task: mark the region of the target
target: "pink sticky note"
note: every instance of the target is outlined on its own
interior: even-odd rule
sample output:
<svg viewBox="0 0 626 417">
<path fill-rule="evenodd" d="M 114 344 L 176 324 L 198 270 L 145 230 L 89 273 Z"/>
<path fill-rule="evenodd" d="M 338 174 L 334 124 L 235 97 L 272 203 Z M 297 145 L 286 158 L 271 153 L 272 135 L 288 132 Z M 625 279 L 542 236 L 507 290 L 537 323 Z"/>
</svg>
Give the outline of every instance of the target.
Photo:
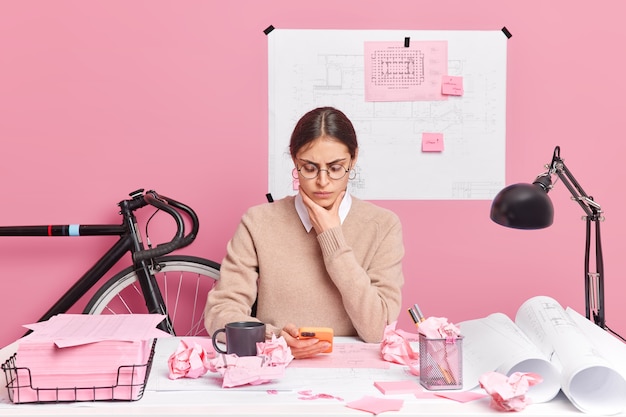
<svg viewBox="0 0 626 417">
<path fill-rule="evenodd" d="M 374 382 L 375 387 L 379 389 L 383 394 L 388 395 L 398 394 L 415 393 L 423 391 L 423 389 L 420 384 L 413 380 L 405 380 L 403 381 L 380 381 Z"/>
<path fill-rule="evenodd" d="M 463 402 L 461 403 L 473 401 L 478 399 L 486 397 L 487 395 L 482 393 L 468 392 L 459 391 L 457 392 L 437 392 L 436 394 L 437 396 L 453 400 L 459 402 Z"/>
<path fill-rule="evenodd" d="M 366 396 L 358 400 L 345 404 L 349 407 L 355 409 L 369 412 L 373 414 L 379 414 L 386 411 L 398 411 L 402 408 L 404 400 L 400 399 L 391 399 L 379 398 L 371 396 Z"/>
<path fill-rule="evenodd" d="M 424 390 L 420 392 L 417 392 L 414 394 L 417 399 L 433 399 L 442 398 L 435 393 L 431 391 Z"/>
<path fill-rule="evenodd" d="M 442 95 L 452 95 L 459 96 L 463 95 L 463 78 L 459 76 L 452 76 L 444 75 L 442 78 Z"/>
<path fill-rule="evenodd" d="M 442 133 L 428 133 L 424 132 L 422 135 L 422 152 L 442 152 L 444 148 L 443 135 Z"/>
</svg>

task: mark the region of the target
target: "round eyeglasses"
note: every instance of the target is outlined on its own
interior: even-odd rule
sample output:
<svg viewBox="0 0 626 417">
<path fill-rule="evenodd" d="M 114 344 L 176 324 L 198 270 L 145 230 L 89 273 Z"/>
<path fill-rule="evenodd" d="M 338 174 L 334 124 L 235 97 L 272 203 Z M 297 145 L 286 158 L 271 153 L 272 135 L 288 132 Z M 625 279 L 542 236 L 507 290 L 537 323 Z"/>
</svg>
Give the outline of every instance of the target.
<svg viewBox="0 0 626 417">
<path fill-rule="evenodd" d="M 308 163 L 303 165 L 299 168 L 297 170 L 303 178 L 308 179 L 316 179 L 321 171 L 326 171 L 328 177 L 334 180 L 338 180 L 343 178 L 349 171 L 349 169 L 346 169 L 343 165 L 339 164 L 335 164 L 329 165 L 327 169 L 320 169 L 316 164 Z"/>
</svg>

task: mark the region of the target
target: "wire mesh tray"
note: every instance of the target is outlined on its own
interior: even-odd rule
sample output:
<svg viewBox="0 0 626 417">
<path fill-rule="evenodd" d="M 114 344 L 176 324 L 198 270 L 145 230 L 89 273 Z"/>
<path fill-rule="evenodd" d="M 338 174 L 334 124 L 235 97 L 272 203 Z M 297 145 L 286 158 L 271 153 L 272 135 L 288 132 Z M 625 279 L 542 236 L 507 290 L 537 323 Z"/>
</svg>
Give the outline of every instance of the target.
<svg viewBox="0 0 626 417">
<path fill-rule="evenodd" d="M 33 387 L 31 371 L 26 367 L 16 367 L 16 361 L 17 353 L 14 354 L 1 365 L 6 377 L 6 386 L 10 400 L 14 403 L 47 403 L 93 401 L 136 401 L 142 398 L 151 369 L 156 345 L 156 338 L 152 344 L 147 363 L 138 365 L 123 365 L 118 367 L 115 383 L 110 385 L 71 387 Z"/>
</svg>

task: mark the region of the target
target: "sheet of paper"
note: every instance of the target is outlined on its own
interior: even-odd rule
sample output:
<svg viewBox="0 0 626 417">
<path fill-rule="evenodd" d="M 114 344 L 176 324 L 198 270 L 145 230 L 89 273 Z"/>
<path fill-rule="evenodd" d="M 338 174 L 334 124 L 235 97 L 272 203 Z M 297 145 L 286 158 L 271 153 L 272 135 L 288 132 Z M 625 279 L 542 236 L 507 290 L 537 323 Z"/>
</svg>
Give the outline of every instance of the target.
<svg viewBox="0 0 626 417">
<path fill-rule="evenodd" d="M 621 358 L 626 357 L 626 345 L 619 346 L 608 332 L 601 331 L 589 336 L 583 329 L 595 326 L 588 321 L 574 321 L 574 312 L 568 312 L 555 300 L 546 296 L 537 296 L 526 301 L 518 310 L 514 321 L 499 312 L 484 318 L 459 323 L 464 339 L 464 376 L 473 379 L 487 371 L 496 371 L 508 375 L 516 371 L 537 373 L 544 378 L 543 382 L 529 388 L 528 396 L 535 402 L 548 401 L 556 395 L 551 392 L 561 389 L 573 405 L 583 412 L 606 415 L 618 413 L 626 409 L 626 366 L 623 359 L 615 366 L 598 346 L 607 346 L 612 342 L 616 352 L 621 349 Z"/>
<path fill-rule="evenodd" d="M 449 391 L 447 392 L 441 391 L 435 393 L 438 397 L 450 399 L 455 401 L 464 403 L 465 402 L 474 401 L 488 396 L 487 394 L 478 392 L 462 391 L 463 392 L 455 391 Z"/>
<path fill-rule="evenodd" d="M 21 340 L 53 340 L 58 347 L 64 347 L 75 346 L 105 340 L 136 341 L 162 337 L 168 337 L 172 335 L 155 328 L 166 316 L 153 314 L 88 315 L 81 314 L 60 314 L 51 318 L 47 321 L 30 324 L 23 326 L 35 331 Z"/>
<path fill-rule="evenodd" d="M 358 400 L 347 403 L 347 406 L 355 409 L 369 412 L 376 415 L 386 411 L 400 411 L 405 400 L 399 399 L 390 399 L 371 396 L 365 396 Z"/>
<path fill-rule="evenodd" d="M 281 29 L 276 27 L 268 37 L 269 145 L 268 189 L 275 199 L 294 194 L 293 163 L 288 153 L 289 138 L 295 122 L 307 111 L 319 105 L 334 106 L 345 112 L 353 121 L 359 137 L 360 150 L 355 179 L 350 182 L 349 192 L 362 199 L 379 200 L 491 200 L 505 186 L 507 37 L 499 30 L 482 31 L 464 30 L 457 31 Z M 390 76 L 389 83 L 402 84 L 402 72 L 413 74 L 408 55 L 415 52 L 421 42 L 447 41 L 447 69 L 431 80 L 439 96 L 447 99 L 431 101 L 387 101 L 369 102 L 365 100 L 365 58 L 364 42 L 394 43 L 405 58 L 391 64 L 401 70 Z M 419 139 L 421 132 L 445 132 L 445 151 L 435 155 L 420 151 Z M 441 95 L 442 75 L 464 77 L 464 96 Z M 402 180 L 398 180 L 397 171 L 380 162 L 388 160 L 402 168 Z M 387 90 L 389 96 L 394 97 L 410 90 L 410 84 L 407 89 Z M 438 58 L 442 55 L 424 49 L 424 58 Z M 406 52 L 402 40 L 410 36 L 410 45 Z M 382 83 L 388 80 L 379 72 L 376 76 Z"/>
<path fill-rule="evenodd" d="M 411 379 L 409 380 L 387 381 L 378 381 L 374 382 L 374 386 L 380 390 L 383 394 L 388 395 L 400 394 L 413 393 L 419 393 L 424 391 L 423 387 L 419 383 L 417 379 Z"/>
<path fill-rule="evenodd" d="M 293 360 L 287 368 L 284 376 L 268 383 L 255 386 L 251 385 L 231 388 L 226 390 L 257 391 L 286 391 L 293 392 L 310 389 L 316 392 L 325 392 L 330 393 L 341 392 L 381 394 L 373 384 L 374 381 L 394 381 L 412 379 L 419 380 L 406 369 L 400 366 L 392 366 L 386 362 L 381 364 L 379 357 L 374 348 L 378 344 L 369 344 L 358 342 L 343 343 L 335 338 L 332 354 L 326 354 L 327 358 L 323 360 L 332 367 L 291 366 L 295 363 L 304 361 Z M 209 372 L 198 379 L 190 379 L 184 378 L 173 380 L 168 379 L 169 372 L 167 360 L 179 344 L 179 338 L 159 339 L 153 360 L 151 375 L 146 389 L 150 391 L 223 391 L 221 374 Z M 354 367 L 348 367 L 350 351 L 355 353 Z M 188 338 L 202 343 L 210 343 L 209 338 Z M 330 355 L 338 355 L 341 359 L 329 362 Z M 369 367 L 364 367 L 365 363 L 370 363 Z"/>
<path fill-rule="evenodd" d="M 459 326 L 464 337 L 463 354 L 464 359 L 463 380 L 465 389 L 471 389 L 478 386 L 478 380 L 481 375 L 489 371 L 494 371 L 509 374 L 516 371 L 539 373 L 544 379 L 544 383 L 531 387 L 528 395 L 536 402 L 544 402 L 549 401 L 557 395 L 560 389 L 560 376 L 558 371 L 545 355 L 521 330 L 509 317 L 501 313 L 494 313 L 484 318 L 460 322 Z"/>
<path fill-rule="evenodd" d="M 626 344 L 605 330 L 596 325 L 581 314 L 567 306 L 566 311 L 568 315 L 576 324 L 589 340 L 593 342 L 595 347 L 603 357 L 607 359 L 620 374 L 626 376 Z"/>
<path fill-rule="evenodd" d="M 559 369 L 562 376 L 561 389 L 574 405 L 584 412 L 603 414 L 616 414 L 626 409 L 626 378 L 617 371 L 607 359 L 603 357 L 593 343 L 580 329 L 557 301 L 547 296 L 538 296 L 527 300 L 518 310 L 515 322 Z"/>
<path fill-rule="evenodd" d="M 365 101 L 427 101 L 447 100 L 446 96 L 442 94 L 441 83 L 441 77 L 448 72 L 448 41 L 412 41 L 408 47 L 401 42 L 373 42 L 364 42 L 365 94 Z"/>
<path fill-rule="evenodd" d="M 347 343 L 335 344 L 333 347 L 333 352 L 329 354 L 321 354 L 311 358 L 300 360 L 294 360 L 289 366 L 292 368 L 369 368 L 388 369 L 390 366 L 389 362 L 382 360 L 380 352 L 380 344 L 369 343 L 362 343 Z"/>
</svg>

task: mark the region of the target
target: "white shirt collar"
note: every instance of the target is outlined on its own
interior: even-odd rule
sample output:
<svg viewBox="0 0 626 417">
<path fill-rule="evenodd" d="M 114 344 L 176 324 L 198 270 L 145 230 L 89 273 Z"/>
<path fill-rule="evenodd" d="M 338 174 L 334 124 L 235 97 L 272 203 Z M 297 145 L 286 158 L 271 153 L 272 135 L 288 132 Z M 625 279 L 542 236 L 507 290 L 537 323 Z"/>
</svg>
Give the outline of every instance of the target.
<svg viewBox="0 0 626 417">
<path fill-rule="evenodd" d="M 306 229 L 307 233 L 311 231 L 312 225 L 308 212 L 303 202 L 302 196 L 299 192 L 295 197 L 295 207 L 303 225 Z M 350 210 L 352 201 L 351 196 L 347 191 L 340 204 L 338 213 L 340 217 L 341 223 L 343 223 L 347 215 Z"/>
</svg>

